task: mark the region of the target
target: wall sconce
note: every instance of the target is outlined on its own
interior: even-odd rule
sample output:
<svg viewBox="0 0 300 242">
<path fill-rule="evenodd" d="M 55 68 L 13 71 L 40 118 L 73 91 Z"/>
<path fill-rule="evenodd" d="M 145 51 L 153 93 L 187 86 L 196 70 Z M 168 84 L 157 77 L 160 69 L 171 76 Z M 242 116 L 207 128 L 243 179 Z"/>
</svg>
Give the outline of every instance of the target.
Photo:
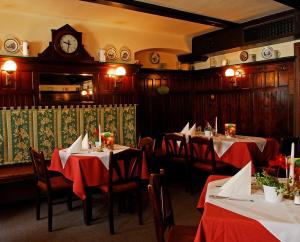
<svg viewBox="0 0 300 242">
<path fill-rule="evenodd" d="M 238 87 L 237 82 L 237 78 L 240 78 L 244 76 L 244 71 L 241 69 L 237 69 L 236 71 L 232 68 L 227 68 L 225 72 L 225 76 L 229 78 L 230 82 L 231 82 L 233 87 Z"/>
<path fill-rule="evenodd" d="M 5 86 L 11 86 L 12 82 L 14 79 L 13 75 L 15 72 L 17 68 L 17 66 L 15 62 L 11 60 L 6 61 L 4 64 L 3 64 L 1 69 L 6 73 L 5 84 Z"/>
<path fill-rule="evenodd" d="M 126 75 L 126 69 L 122 66 L 120 66 L 114 69 L 115 68 L 112 68 L 108 69 L 107 74 L 109 77 L 114 79 L 114 88 L 119 89 L 121 88 L 122 84 L 122 77 Z"/>
</svg>

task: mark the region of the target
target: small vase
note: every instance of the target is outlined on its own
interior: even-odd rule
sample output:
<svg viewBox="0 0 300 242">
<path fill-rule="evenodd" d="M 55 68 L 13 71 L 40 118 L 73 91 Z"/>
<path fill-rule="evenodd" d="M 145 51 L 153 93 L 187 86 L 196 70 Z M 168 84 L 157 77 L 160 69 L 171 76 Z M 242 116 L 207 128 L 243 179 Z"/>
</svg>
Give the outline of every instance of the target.
<svg viewBox="0 0 300 242">
<path fill-rule="evenodd" d="M 277 203 L 282 201 L 283 199 L 283 194 L 281 192 L 279 193 L 278 194 L 275 187 L 271 187 L 269 186 L 263 185 L 264 195 L 266 201 L 268 202 Z"/>
<path fill-rule="evenodd" d="M 209 130 L 205 130 L 204 133 L 205 136 L 209 138 L 212 136 L 211 133 L 211 131 Z"/>
</svg>

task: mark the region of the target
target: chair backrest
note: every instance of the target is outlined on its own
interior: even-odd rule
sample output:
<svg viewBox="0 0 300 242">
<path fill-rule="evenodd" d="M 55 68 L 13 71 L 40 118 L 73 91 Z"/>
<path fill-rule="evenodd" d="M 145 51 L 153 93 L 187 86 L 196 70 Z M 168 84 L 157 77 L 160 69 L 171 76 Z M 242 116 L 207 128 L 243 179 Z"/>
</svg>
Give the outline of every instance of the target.
<svg viewBox="0 0 300 242">
<path fill-rule="evenodd" d="M 159 174 L 151 174 L 149 183 L 148 188 L 148 192 L 153 211 L 154 220 L 155 224 L 157 240 L 159 242 L 165 242 L 165 232 L 171 229 L 175 225 L 173 211 L 170 196 L 166 184 L 166 178 L 163 170 L 161 169 Z"/>
<path fill-rule="evenodd" d="M 41 182 L 46 184 L 49 191 L 51 190 L 51 186 L 48 174 L 48 172 L 45 159 L 43 153 L 43 152 L 38 153 L 36 150 L 31 147 L 29 149 L 30 156 L 33 163 L 34 172 L 36 177 L 37 182 Z"/>
<path fill-rule="evenodd" d="M 140 183 L 141 179 L 142 165 L 142 150 L 133 148 L 132 148 L 125 150 L 115 154 L 114 155 L 112 151 L 110 152 L 109 165 L 109 190 L 111 193 L 113 185 L 122 184 L 123 184 L 134 181 Z"/>
<path fill-rule="evenodd" d="M 216 171 L 216 164 L 214 148 L 213 140 L 214 139 L 200 136 L 190 136 L 189 139 L 190 154 L 191 158 L 191 162 L 210 162 L 210 163 L 212 167 L 212 171 Z"/>
<path fill-rule="evenodd" d="M 186 141 L 186 137 L 185 134 L 175 133 L 165 133 L 164 137 L 165 141 L 167 155 L 168 157 L 183 158 L 183 157 L 186 158 L 188 157 L 188 149 Z"/>
<path fill-rule="evenodd" d="M 280 152 L 284 155 L 288 156 L 291 155 L 291 146 L 293 142 L 295 145 L 295 154 L 296 156 L 299 155 L 299 150 L 297 149 L 299 144 L 299 136 L 295 137 L 282 137 L 280 141 Z"/>
<path fill-rule="evenodd" d="M 156 140 L 150 137 L 139 137 L 138 148 L 143 150 L 144 154 L 145 154 L 148 165 L 148 169 L 149 167 L 150 163 L 153 159 L 155 147 L 155 144 Z"/>
</svg>

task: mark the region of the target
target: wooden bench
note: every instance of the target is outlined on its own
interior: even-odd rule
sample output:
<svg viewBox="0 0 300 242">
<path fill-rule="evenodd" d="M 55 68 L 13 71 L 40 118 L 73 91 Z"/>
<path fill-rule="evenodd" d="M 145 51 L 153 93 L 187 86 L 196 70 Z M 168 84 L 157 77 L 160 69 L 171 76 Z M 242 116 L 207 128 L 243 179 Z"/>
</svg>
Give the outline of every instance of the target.
<svg viewBox="0 0 300 242">
<path fill-rule="evenodd" d="M 35 178 L 32 165 L 31 163 L 25 163 L 27 164 L 9 165 L 0 166 L 0 204 L 9 204 L 26 200 L 32 200 L 36 197 L 35 184 Z"/>
<path fill-rule="evenodd" d="M 26 180 L 32 180 L 34 179 L 34 175 L 33 168 L 31 163 L 27 164 L 10 165 L 0 166 L 0 184 L 15 182 L 18 182 Z"/>
</svg>

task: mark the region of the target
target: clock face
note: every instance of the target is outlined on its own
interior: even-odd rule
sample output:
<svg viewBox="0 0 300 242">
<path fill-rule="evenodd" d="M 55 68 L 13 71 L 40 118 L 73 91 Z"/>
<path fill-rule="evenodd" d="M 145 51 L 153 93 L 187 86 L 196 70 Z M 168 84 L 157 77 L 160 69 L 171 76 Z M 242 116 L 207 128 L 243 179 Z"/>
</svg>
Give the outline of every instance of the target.
<svg viewBox="0 0 300 242">
<path fill-rule="evenodd" d="M 78 42 L 76 38 L 73 35 L 69 34 L 64 34 L 60 39 L 60 46 L 63 52 L 64 51 L 66 53 L 71 54 L 75 52 L 77 50 L 78 46 Z"/>
</svg>

